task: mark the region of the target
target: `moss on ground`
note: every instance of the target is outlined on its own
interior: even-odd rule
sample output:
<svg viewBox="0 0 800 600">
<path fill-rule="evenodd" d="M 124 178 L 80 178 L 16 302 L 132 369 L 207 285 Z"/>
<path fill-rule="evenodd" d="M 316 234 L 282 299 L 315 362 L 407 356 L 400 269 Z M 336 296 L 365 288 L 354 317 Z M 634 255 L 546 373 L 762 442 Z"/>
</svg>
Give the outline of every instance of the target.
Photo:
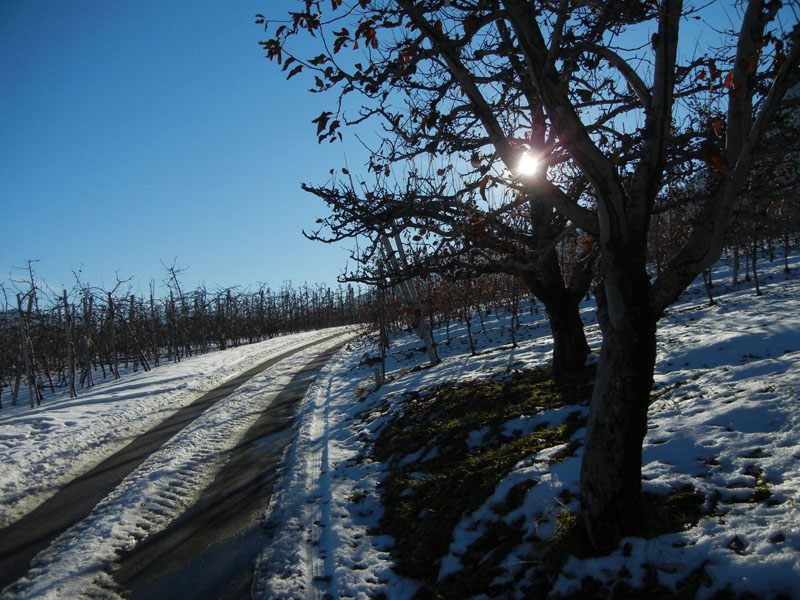
<svg viewBox="0 0 800 600">
<path fill-rule="evenodd" d="M 484 592 L 499 593 L 503 590 L 492 585 L 509 553 L 522 542 L 523 523 L 508 524 L 498 518 L 469 549 L 461 561 L 472 567 L 437 582 L 441 560 L 448 552 L 453 530 L 462 518 L 483 505 L 501 480 L 524 458 L 551 447 L 568 444 L 574 432 L 585 425 L 584 410 L 578 408 L 560 425 L 551 428 L 544 424 L 532 433 L 506 432 L 503 426 L 515 418 L 532 415 L 571 404 L 576 405 L 588 402 L 594 370 L 590 368 L 570 382 L 555 383 L 550 369 L 520 371 L 486 380 L 444 384 L 430 389 L 411 393 L 395 401 L 403 403 L 382 430 L 372 449 L 372 458 L 389 466 L 389 473 L 381 485 L 385 512 L 380 525 L 380 531 L 395 538 L 393 553 L 398 572 L 423 583 L 418 598 L 463 598 Z M 506 514 L 520 505 L 533 482 L 527 482 L 513 489 L 496 509 L 499 514 Z M 570 454 L 574 447 L 569 446 L 560 459 Z M 474 443 L 476 435 L 480 437 L 480 446 Z"/>
</svg>

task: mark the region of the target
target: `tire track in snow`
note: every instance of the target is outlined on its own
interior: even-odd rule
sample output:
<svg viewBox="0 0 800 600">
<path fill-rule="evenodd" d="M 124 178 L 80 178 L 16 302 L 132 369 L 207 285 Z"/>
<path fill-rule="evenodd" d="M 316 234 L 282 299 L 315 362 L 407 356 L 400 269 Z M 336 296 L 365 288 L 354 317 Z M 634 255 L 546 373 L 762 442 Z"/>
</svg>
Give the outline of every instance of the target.
<svg viewBox="0 0 800 600">
<path fill-rule="evenodd" d="M 284 529 L 280 544 L 267 546 L 259 559 L 255 580 L 254 597 L 275 598 L 297 598 L 321 600 L 326 598 L 334 575 L 333 568 L 335 557 L 323 551 L 330 548 L 328 536 L 333 535 L 325 524 L 329 519 L 328 511 L 331 505 L 329 444 L 330 434 L 329 407 L 332 393 L 330 371 L 337 367 L 335 358 L 325 368 L 306 395 L 300 410 L 302 421 L 284 461 L 281 484 L 272 495 L 265 524 L 269 530 Z M 287 515 L 282 508 L 287 501 L 294 507 Z M 293 540 L 289 553 L 283 543 L 289 538 Z"/>
<path fill-rule="evenodd" d="M 310 580 L 307 583 L 313 600 L 322 600 L 329 597 L 328 589 L 334 575 L 334 565 L 333 556 L 326 551 L 333 547 L 330 539 L 334 534 L 326 524 L 331 523 L 330 512 L 332 499 L 331 488 L 329 480 L 331 476 L 329 455 L 330 433 L 330 381 L 327 389 L 321 390 L 315 395 L 316 408 L 312 434 L 317 443 L 314 453 L 309 478 L 315 482 L 316 489 L 314 494 L 319 500 L 314 504 L 310 546 L 306 546 Z"/>
<path fill-rule="evenodd" d="M 294 374 L 290 384 L 284 387 L 232 451 L 229 459 L 209 487 L 204 490 L 199 500 L 162 532 L 151 537 L 123 558 L 119 570 L 114 570 L 113 579 L 131 591 L 131 600 L 157 600 L 182 596 L 206 600 L 239 600 L 249 593 L 252 581 L 254 559 L 270 542 L 270 537 L 260 525 L 267 503 L 273 491 L 278 469 L 285 449 L 293 437 L 297 406 L 323 366 L 339 348 L 339 344 L 317 355 Z"/>
<path fill-rule="evenodd" d="M 325 348 L 342 342 L 344 335 L 297 353 L 271 367 L 241 386 L 223 402 L 214 405 L 148 458 L 90 512 L 87 517 L 74 525 L 34 558 L 27 574 L 0 594 L 1 599 L 53 598 L 78 597 L 117 557 L 148 536 L 162 530 L 196 500 L 221 467 L 222 456 L 239 441 L 276 394 L 290 381 L 295 370 Z M 88 592 L 90 596 L 101 597 L 109 591 L 101 575 L 99 586 Z"/>
</svg>

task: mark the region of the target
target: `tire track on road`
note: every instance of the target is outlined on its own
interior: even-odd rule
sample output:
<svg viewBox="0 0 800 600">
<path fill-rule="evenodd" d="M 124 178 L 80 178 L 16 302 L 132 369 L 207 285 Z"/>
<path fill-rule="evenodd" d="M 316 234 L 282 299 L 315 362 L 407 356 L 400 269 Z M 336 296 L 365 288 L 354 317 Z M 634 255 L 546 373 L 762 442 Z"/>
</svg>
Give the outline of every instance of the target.
<svg viewBox="0 0 800 600">
<path fill-rule="evenodd" d="M 0 591 L 8 587 L 27 573 L 33 559 L 63 533 L 89 515 L 93 508 L 114 490 L 124 478 L 208 409 L 264 370 L 293 355 L 318 344 L 324 343 L 342 335 L 336 334 L 297 347 L 273 357 L 242 373 L 203 395 L 142 435 L 86 473 L 75 479 L 30 513 L 0 531 Z M 140 530 L 143 539 L 155 523 L 142 523 Z M 162 498 L 164 512 L 174 509 L 174 501 Z"/>
<path fill-rule="evenodd" d="M 194 504 L 164 530 L 150 537 L 122 558 L 111 578 L 123 589 L 122 596 L 135 600 L 153 600 L 176 597 L 186 597 L 195 600 L 222 600 L 249 597 L 253 571 L 253 561 L 269 541 L 269 534 L 260 525 L 277 478 L 279 463 L 294 431 L 294 417 L 297 405 L 303 398 L 321 368 L 346 342 L 321 352 L 302 367 L 292 379 L 275 397 L 259 419 L 231 451 L 224 466 Z"/>
</svg>

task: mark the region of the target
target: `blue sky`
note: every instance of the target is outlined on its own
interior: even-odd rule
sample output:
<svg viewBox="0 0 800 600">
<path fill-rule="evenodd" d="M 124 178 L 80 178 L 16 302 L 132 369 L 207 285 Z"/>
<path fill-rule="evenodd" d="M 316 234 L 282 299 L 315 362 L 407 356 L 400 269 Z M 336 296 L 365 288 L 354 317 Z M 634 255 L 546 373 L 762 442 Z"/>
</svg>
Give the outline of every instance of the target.
<svg viewBox="0 0 800 600">
<path fill-rule="evenodd" d="M 276 288 L 284 281 L 333 284 L 347 259 L 347 250 L 308 241 L 300 233 L 326 212 L 324 203 L 299 189 L 301 182 L 325 183 L 330 168 L 355 160 L 361 149 L 341 144 L 317 144 L 313 120 L 324 107 L 325 98 L 307 93 L 308 83 L 298 78 L 288 82 L 256 43 L 266 37 L 253 18 L 257 12 L 284 15 L 288 1 L 135 0 L 4 0 L 0 4 L 0 196 L 3 218 L 0 248 L 0 281 L 19 276 L 28 259 L 37 259 L 36 273 L 56 291 L 74 284 L 73 270 L 81 269 L 83 282 L 111 289 L 117 276 L 132 279 L 133 291 L 143 292 L 164 277 L 163 263 L 189 267 L 181 278 L 190 289 L 203 282 L 209 289 L 266 282 Z"/>
<path fill-rule="evenodd" d="M 253 15 L 283 16 L 298 0 L 0 0 L 0 205 L 3 214 L 0 247 L 0 283 L 23 276 L 27 259 L 37 260 L 36 273 L 56 292 L 74 285 L 73 271 L 81 270 L 81 281 L 110 290 L 118 278 L 132 278 L 131 289 L 139 294 L 166 276 L 162 264 L 188 267 L 181 280 L 190 289 L 204 283 L 210 289 L 265 283 L 277 288 L 285 281 L 333 284 L 349 257 L 345 247 L 310 242 L 300 234 L 328 211 L 322 200 L 301 191 L 299 183 L 325 184 L 330 170 L 348 164 L 357 170 L 365 161 L 365 152 L 347 130 L 344 144 L 317 144 L 313 120 L 334 98 L 308 93 L 309 80 L 299 76 L 287 82 L 276 64 L 268 62 L 257 42 L 267 37 Z M 705 13 L 717 27 L 730 25 L 731 1 L 708 6 Z M 684 54 L 697 52 L 702 25 L 690 19 L 683 32 Z"/>
</svg>

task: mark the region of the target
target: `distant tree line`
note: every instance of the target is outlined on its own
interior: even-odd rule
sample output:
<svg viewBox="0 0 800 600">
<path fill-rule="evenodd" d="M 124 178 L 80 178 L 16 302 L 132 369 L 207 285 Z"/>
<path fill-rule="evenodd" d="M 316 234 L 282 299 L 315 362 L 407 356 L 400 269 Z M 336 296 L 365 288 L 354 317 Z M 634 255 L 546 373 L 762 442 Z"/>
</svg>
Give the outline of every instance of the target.
<svg viewBox="0 0 800 600">
<path fill-rule="evenodd" d="M 41 402 L 45 394 L 67 388 L 72 396 L 106 378 L 119 378 L 121 370 L 147 370 L 167 362 L 174 362 L 215 349 L 222 350 L 284 334 L 361 322 L 370 298 L 352 285 L 331 288 L 321 285 L 296 287 L 287 281 L 277 291 L 263 285 L 254 290 L 222 289 L 210 291 L 203 287 L 187 292 L 182 289 L 176 268 L 168 267 L 167 295 L 156 298 L 153 285 L 149 298 L 122 291 L 125 282 L 120 282 L 110 291 L 78 282 L 71 291 L 52 292 L 39 288 L 30 263 L 28 281 L 14 283 L 14 291 L 0 285 L 0 409 L 5 393 L 10 393 L 12 406 L 17 403 L 21 390 L 26 392 L 32 406 Z"/>
</svg>

